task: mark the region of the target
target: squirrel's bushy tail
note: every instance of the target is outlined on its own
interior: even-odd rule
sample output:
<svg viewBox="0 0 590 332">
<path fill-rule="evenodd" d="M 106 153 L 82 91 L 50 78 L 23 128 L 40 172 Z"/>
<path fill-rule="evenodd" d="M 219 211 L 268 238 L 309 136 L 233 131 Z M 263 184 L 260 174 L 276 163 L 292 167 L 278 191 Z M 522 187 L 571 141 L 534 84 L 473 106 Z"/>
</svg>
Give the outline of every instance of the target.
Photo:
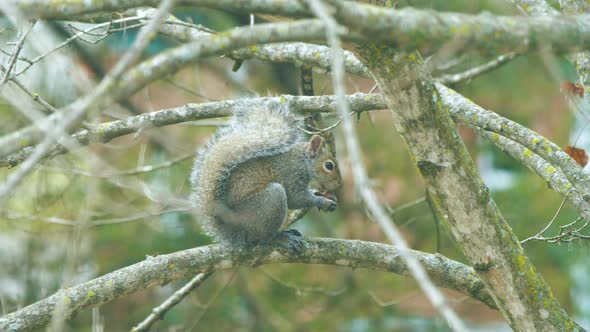
<svg viewBox="0 0 590 332">
<path fill-rule="evenodd" d="M 213 210 L 219 200 L 223 199 L 227 192 L 227 180 L 232 170 L 237 166 L 247 161 L 255 158 L 280 154 L 290 150 L 292 145 L 303 140 L 303 134 L 298 127 L 303 123 L 289 111 L 286 106 L 269 107 L 268 105 L 262 105 L 247 109 L 241 109 L 234 111 L 235 116 L 226 127 L 220 129 L 197 154 L 191 176 L 193 192 L 191 199 L 197 210 L 205 231 L 218 240 L 223 241 L 218 236 L 228 233 L 220 229 L 225 226 L 215 217 Z"/>
</svg>

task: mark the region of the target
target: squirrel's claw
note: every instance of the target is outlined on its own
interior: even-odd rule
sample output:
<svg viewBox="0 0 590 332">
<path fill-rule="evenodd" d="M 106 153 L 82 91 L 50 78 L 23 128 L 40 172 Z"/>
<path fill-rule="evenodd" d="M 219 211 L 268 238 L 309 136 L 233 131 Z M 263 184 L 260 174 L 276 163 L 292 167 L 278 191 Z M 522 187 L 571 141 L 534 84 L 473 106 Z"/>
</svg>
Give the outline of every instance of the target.
<svg viewBox="0 0 590 332">
<path fill-rule="evenodd" d="M 301 252 L 305 245 L 305 241 L 302 234 L 296 229 L 287 229 L 278 234 L 277 239 L 278 244 L 283 247 L 287 249 L 291 253 L 297 253 Z"/>
<path fill-rule="evenodd" d="M 319 210 L 323 212 L 334 212 L 337 207 L 337 202 L 333 200 L 329 199 L 326 198 L 323 203 L 322 206 L 318 207 Z"/>
<path fill-rule="evenodd" d="M 320 199 L 321 199 L 319 204 L 318 209 L 323 212 L 332 212 L 336 209 L 337 205 L 337 198 L 334 194 L 330 192 L 325 192 L 317 191 L 313 193 L 315 194 L 314 195 L 320 197 Z"/>
</svg>

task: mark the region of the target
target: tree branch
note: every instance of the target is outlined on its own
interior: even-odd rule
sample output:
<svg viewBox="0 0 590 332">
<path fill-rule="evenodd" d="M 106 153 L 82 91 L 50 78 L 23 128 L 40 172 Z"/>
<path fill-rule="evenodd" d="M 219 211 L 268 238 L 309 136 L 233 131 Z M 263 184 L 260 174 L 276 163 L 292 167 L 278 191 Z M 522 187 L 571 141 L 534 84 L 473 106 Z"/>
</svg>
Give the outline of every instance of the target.
<svg viewBox="0 0 590 332">
<path fill-rule="evenodd" d="M 461 122 L 487 131 L 491 131 L 515 141 L 544 159 L 552 165 L 561 169 L 568 180 L 571 184 L 578 188 L 585 199 L 590 198 L 590 176 L 568 155 L 558 146 L 543 136 L 536 133 L 530 129 L 490 111 L 486 110 L 482 108 L 463 96 L 439 83 L 434 83 L 440 95 L 443 107 Z"/>
<path fill-rule="evenodd" d="M 141 289 L 164 284 L 182 278 L 192 277 L 199 273 L 204 273 L 241 266 L 258 266 L 264 264 L 289 263 L 323 264 L 336 265 L 355 269 L 362 268 L 391 272 L 408 276 L 408 270 L 397 249 L 393 246 L 384 244 L 353 240 L 311 238 L 307 240 L 305 248 L 298 254 L 289 253 L 278 246 L 261 246 L 246 250 L 234 250 L 218 245 L 211 245 L 153 257 L 76 286 L 62 290 L 47 298 L 0 318 L 0 331 L 22 331 L 41 328 L 49 322 L 53 310 L 58 303 L 66 304 L 64 311 L 65 317 L 70 317 L 80 311 L 98 306 Z M 418 258 L 434 282 L 439 286 L 459 291 L 483 302 L 490 307 L 495 308 L 494 302 L 472 268 L 438 254 L 430 254 L 412 250 L 411 253 Z"/>
<path fill-rule="evenodd" d="M 392 10 L 346 1 L 343 9 L 338 14 L 339 18 L 373 41 L 387 41 L 392 46 L 402 50 L 418 49 L 424 52 L 438 49 L 450 43 L 458 47 L 455 51 L 470 50 L 477 50 L 483 53 L 494 54 L 510 52 L 525 53 L 549 45 L 555 52 L 563 52 L 588 48 L 590 44 L 590 20 L 588 16 L 550 17 L 495 16 L 488 13 L 477 15 L 454 13 L 442 13 L 425 10 L 406 9 Z M 158 2 L 154 0 L 140 0 L 106 1 L 91 0 L 82 2 L 70 0 L 64 0 L 60 2 L 50 2 L 38 0 L 15 1 L 17 6 L 31 17 L 47 19 L 65 19 L 72 20 L 73 16 L 91 13 L 120 11 L 139 6 L 154 6 Z M 184 5 L 201 6 L 245 14 L 256 13 L 276 14 L 292 17 L 312 16 L 310 12 L 296 1 L 264 0 L 235 1 L 227 0 L 185 0 L 178 3 Z"/>
<path fill-rule="evenodd" d="M 209 272 L 207 273 L 202 273 L 197 275 L 181 288 L 168 298 L 160 305 L 152 310 L 152 311 L 148 317 L 131 329 L 132 332 L 148 331 L 157 321 L 163 319 L 164 315 L 176 305 L 180 303 L 190 292 L 199 287 L 213 272 Z"/>
<path fill-rule="evenodd" d="M 457 241 L 494 297 L 504 317 L 514 330 L 524 331 L 554 329 L 558 330 L 573 329 L 575 324 L 556 300 L 548 286 L 525 255 L 515 235 L 490 196 L 453 123 L 449 114 L 441 104 L 440 98 L 417 52 L 401 53 L 396 46 L 371 43 L 360 46 L 356 50 L 375 78 L 394 117 L 395 123 L 422 175 L 433 200 Z M 337 8 L 337 19 L 354 28 L 361 20 L 348 7 L 336 1 L 331 1 Z M 376 20 L 372 24 L 387 24 L 387 20 Z M 411 25 L 416 22 L 400 22 L 395 23 Z M 430 36 L 438 31 L 426 30 Z M 359 26 L 357 30 L 367 29 L 363 26 Z M 513 25 L 510 30 L 518 31 Z"/>
<path fill-rule="evenodd" d="M 272 24 L 264 24 L 252 27 L 236 28 L 224 33 L 204 37 L 191 43 L 185 44 L 159 54 L 143 62 L 117 77 L 108 77 L 97 87 L 96 92 L 87 98 L 82 99 L 66 108 L 65 115 L 61 112 L 50 115 L 39 124 L 26 127 L 0 138 L 0 156 L 5 156 L 27 146 L 33 145 L 43 138 L 44 134 L 42 128 L 62 125 L 67 120 L 62 117 L 78 118 L 83 112 L 78 110 L 84 110 L 88 108 L 89 101 L 95 100 L 97 95 L 109 94 L 103 100 L 113 99 L 115 101 L 123 100 L 153 81 L 175 73 L 183 67 L 207 56 L 220 55 L 239 48 L 250 45 L 295 40 L 321 39 L 323 35 L 323 24 L 316 20 L 308 21 L 293 22 Z M 106 101 L 105 108 L 110 104 Z"/>
<path fill-rule="evenodd" d="M 326 38 L 331 46 L 332 74 L 332 83 L 336 98 L 337 110 L 343 122 L 343 128 L 346 146 L 357 190 L 363 199 L 368 209 L 379 225 L 391 243 L 396 245 L 411 274 L 432 305 L 445 320 L 453 331 L 462 332 L 466 330 L 463 322 L 449 305 L 445 297 L 433 284 L 423 267 L 418 260 L 410 251 L 407 243 L 396 225 L 378 201 L 375 193 L 370 186 L 368 177 L 363 165 L 363 159 L 358 138 L 353 121 L 349 118 L 350 106 L 345 100 L 346 90 L 344 80 L 345 76 L 344 55 L 341 44 L 340 35 L 343 30 L 331 15 L 332 8 L 326 5 L 320 0 L 307 0 L 308 5 L 315 15 L 325 23 L 326 29 Z"/>
<path fill-rule="evenodd" d="M 103 123 L 90 130 L 82 130 L 72 135 L 73 139 L 77 140 L 80 145 L 87 145 L 93 142 L 107 142 L 114 138 L 133 133 L 145 128 L 158 127 L 190 121 L 229 116 L 236 107 L 249 107 L 262 104 L 267 106 L 274 105 L 287 104 L 294 112 L 335 112 L 335 100 L 333 96 L 292 96 L 285 95 L 278 97 L 273 97 L 231 100 L 217 102 L 197 104 L 188 104 L 180 107 L 142 114 L 125 119 Z M 385 108 L 385 105 L 379 95 L 357 93 L 347 97 L 347 101 L 356 112 Z M 35 147 L 27 147 L 0 159 L 0 167 L 12 167 L 17 165 L 33 151 Z M 50 157 L 68 152 L 63 145 L 55 145 L 50 152 Z"/>
</svg>

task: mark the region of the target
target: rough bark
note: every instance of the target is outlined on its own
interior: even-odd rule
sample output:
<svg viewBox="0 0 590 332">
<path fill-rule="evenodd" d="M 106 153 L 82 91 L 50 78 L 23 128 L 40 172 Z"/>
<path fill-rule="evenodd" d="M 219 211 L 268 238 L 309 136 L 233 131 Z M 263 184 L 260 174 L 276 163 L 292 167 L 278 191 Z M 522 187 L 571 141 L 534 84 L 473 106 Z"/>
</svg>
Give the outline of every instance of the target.
<svg viewBox="0 0 590 332">
<path fill-rule="evenodd" d="M 42 328 L 49 322 L 58 303 L 64 304 L 61 314 L 68 318 L 80 311 L 98 306 L 141 289 L 166 284 L 177 279 L 191 277 L 197 274 L 232 268 L 239 266 L 258 266 L 264 264 L 288 263 L 325 264 L 354 268 L 364 268 L 391 272 L 403 275 L 409 274 L 405 264 L 394 246 L 355 240 L 321 239 L 316 238 L 307 240 L 304 250 L 298 254 L 292 254 L 277 246 L 261 246 L 248 250 L 233 250 L 217 245 L 205 246 L 164 255 L 155 256 L 79 285 L 62 290 L 47 298 L 0 318 L 0 331 L 23 331 Z M 494 308 L 494 303 L 481 281 L 472 268 L 437 254 L 429 254 L 417 251 L 411 251 L 424 266 L 432 279 L 438 286 L 456 290 L 475 298 Z"/>
<path fill-rule="evenodd" d="M 526 256 L 519 242 L 494 202 L 482 181 L 448 113 L 442 105 L 433 83 L 425 70 L 420 57 L 417 53 L 401 53 L 374 43 L 357 48 L 358 53 L 375 78 L 394 117 L 396 126 L 408 146 L 411 155 L 424 179 L 437 207 L 455 238 L 481 278 L 487 286 L 506 320 L 515 331 L 540 331 L 573 330 L 576 326 L 554 297 L 549 287 Z"/>
</svg>

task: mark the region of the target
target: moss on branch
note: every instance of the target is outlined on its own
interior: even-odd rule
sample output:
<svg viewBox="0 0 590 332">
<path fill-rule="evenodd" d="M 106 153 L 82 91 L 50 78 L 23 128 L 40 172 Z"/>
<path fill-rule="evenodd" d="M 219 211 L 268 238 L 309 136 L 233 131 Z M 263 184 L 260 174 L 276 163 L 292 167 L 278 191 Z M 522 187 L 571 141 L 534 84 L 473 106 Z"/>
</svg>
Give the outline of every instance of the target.
<svg viewBox="0 0 590 332">
<path fill-rule="evenodd" d="M 264 264 L 289 263 L 324 264 L 341 266 L 354 269 L 361 268 L 391 272 L 403 275 L 408 275 L 407 267 L 395 247 L 390 245 L 354 240 L 308 238 L 304 250 L 298 254 L 292 254 L 277 246 L 261 246 L 248 250 L 234 250 L 218 245 L 211 245 L 153 257 L 76 286 L 65 289 L 47 298 L 0 318 L 0 331 L 21 331 L 39 329 L 48 324 L 57 305 L 62 305 L 63 315 L 68 318 L 80 311 L 98 306 L 141 289 L 166 284 L 177 279 L 191 277 L 199 273 L 228 269 L 240 266 L 258 266 Z M 495 308 L 493 300 L 472 268 L 438 254 L 430 254 L 417 251 L 412 251 L 424 266 L 434 282 L 439 286 L 459 291 Z"/>
</svg>

